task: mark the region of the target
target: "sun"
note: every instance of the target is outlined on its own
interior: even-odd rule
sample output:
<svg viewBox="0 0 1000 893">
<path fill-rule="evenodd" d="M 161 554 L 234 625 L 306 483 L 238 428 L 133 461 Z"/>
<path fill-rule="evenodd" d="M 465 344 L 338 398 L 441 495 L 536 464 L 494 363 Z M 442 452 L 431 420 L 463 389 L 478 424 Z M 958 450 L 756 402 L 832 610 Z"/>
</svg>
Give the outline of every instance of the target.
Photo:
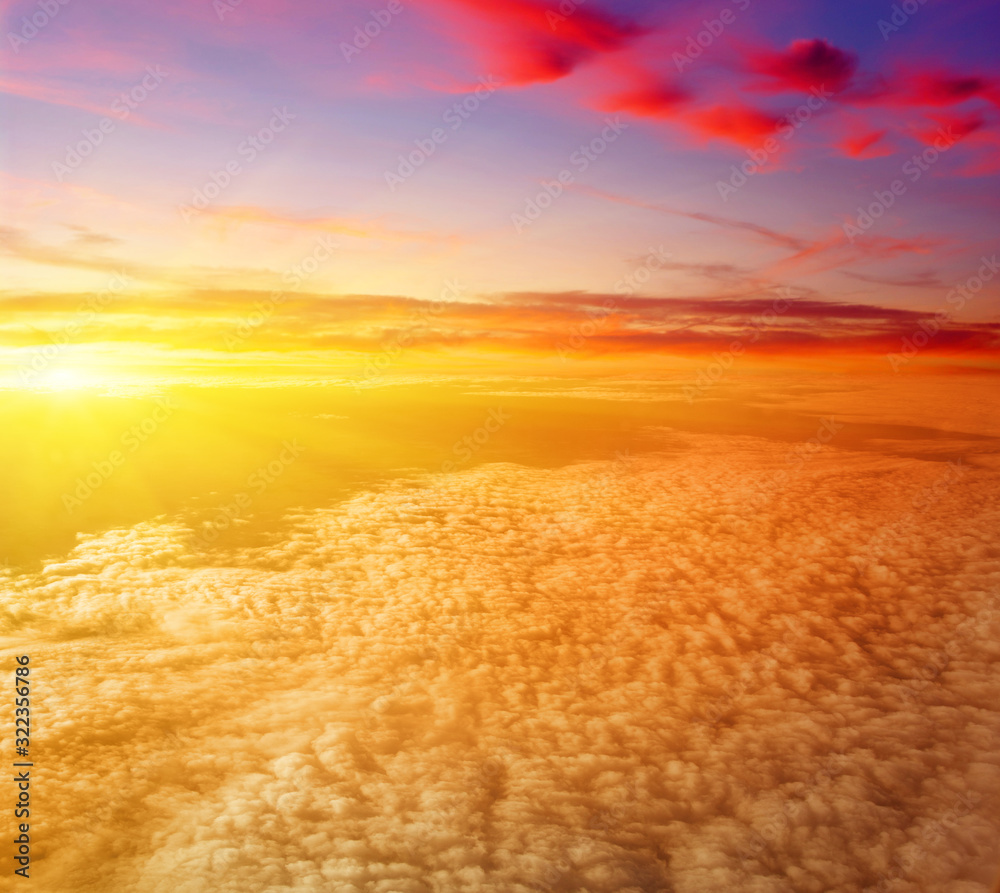
<svg viewBox="0 0 1000 893">
<path fill-rule="evenodd" d="M 100 383 L 92 373 L 78 368 L 63 366 L 46 371 L 39 378 L 39 385 L 43 388 L 49 390 L 63 391 L 80 390 L 93 387 Z"/>
</svg>

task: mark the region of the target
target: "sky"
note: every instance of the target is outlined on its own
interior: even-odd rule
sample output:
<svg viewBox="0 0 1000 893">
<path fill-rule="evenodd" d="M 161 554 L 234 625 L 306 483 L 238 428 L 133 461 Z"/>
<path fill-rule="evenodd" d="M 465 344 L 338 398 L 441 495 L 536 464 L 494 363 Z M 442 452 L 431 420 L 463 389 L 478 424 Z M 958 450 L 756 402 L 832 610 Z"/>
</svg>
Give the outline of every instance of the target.
<svg viewBox="0 0 1000 893">
<path fill-rule="evenodd" d="M 210 371 L 279 369 L 363 379 L 366 364 L 401 345 L 399 370 L 528 369 L 590 374 L 595 370 L 687 370 L 753 332 L 754 362 L 811 361 L 894 370 L 890 357 L 918 338 L 913 368 L 996 367 L 998 114 L 1000 79 L 990 40 L 999 14 L 988 2 L 919 3 L 910 14 L 889 4 L 795 4 L 748 0 L 702 5 L 495 2 L 349 3 L 189 2 L 153 7 L 70 1 L 51 16 L 28 3 L 5 3 L 6 40 L 0 113 L 10 125 L 2 150 L 3 365 L 21 383 L 81 380 L 101 369 Z"/>
<path fill-rule="evenodd" d="M 0 275 L 0 665 L 29 667 L 31 789 L 26 872 L 36 890 L 147 893 L 706 893 L 991 893 L 997 885 L 1000 826 L 1000 415 L 997 411 L 1000 68 L 995 49 L 1000 7 L 980 0 L 812 3 L 730 0 L 677 4 L 559 0 L 367 0 L 363 2 L 0 0 Z M 10 871 L 15 829 L 9 810 L 1 823 L 0 872 Z M 2 720 L 0 757 L 15 756 L 16 724 Z"/>
</svg>

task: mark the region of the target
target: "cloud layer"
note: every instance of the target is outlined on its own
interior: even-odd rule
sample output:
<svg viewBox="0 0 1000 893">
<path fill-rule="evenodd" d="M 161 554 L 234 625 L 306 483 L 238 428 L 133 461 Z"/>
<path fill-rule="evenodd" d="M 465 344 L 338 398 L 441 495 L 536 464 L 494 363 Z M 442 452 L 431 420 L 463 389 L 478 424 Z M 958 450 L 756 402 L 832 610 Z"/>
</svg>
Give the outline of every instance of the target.
<svg viewBox="0 0 1000 893">
<path fill-rule="evenodd" d="M 544 470 L 506 464 L 399 482 L 334 507 L 294 512 L 263 544 L 206 551 L 196 518 L 164 518 L 84 539 L 72 553 L 34 573 L 5 577 L 6 648 L 32 652 L 39 678 L 37 761 L 40 765 L 36 884 L 42 889 L 196 891 L 632 891 L 985 891 L 994 875 L 1000 777 L 996 632 L 1000 620 L 996 472 L 878 455 L 664 431 L 657 454 Z"/>
</svg>

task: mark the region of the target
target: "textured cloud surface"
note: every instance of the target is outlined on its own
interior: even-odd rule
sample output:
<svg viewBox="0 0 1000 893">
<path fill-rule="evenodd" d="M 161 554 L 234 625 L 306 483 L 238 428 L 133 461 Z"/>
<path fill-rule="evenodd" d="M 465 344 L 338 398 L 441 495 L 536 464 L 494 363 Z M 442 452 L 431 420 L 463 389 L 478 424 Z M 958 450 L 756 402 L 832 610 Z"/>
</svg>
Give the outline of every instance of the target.
<svg viewBox="0 0 1000 893">
<path fill-rule="evenodd" d="M 233 551 L 200 551 L 197 531 L 173 517 L 84 539 L 72 553 L 34 573 L 5 577 L 6 653 L 30 651 L 37 680 L 38 763 L 34 889 L 49 891 L 413 891 L 856 891 L 971 893 L 988 890 L 997 860 L 1000 721 L 997 474 L 988 469 L 819 448 L 811 452 L 754 438 L 666 433 L 657 454 L 550 470 L 505 464 L 393 483 L 328 509 L 294 512 L 266 543 Z"/>
</svg>

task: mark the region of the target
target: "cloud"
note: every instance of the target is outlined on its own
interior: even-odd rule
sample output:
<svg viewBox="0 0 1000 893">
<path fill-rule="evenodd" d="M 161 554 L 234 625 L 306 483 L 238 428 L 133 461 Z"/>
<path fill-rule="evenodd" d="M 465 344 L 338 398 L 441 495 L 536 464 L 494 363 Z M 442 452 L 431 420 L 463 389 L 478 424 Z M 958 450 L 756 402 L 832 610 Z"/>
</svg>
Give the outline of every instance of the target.
<svg viewBox="0 0 1000 893">
<path fill-rule="evenodd" d="M 783 118 L 777 115 L 742 104 L 733 104 L 727 106 L 717 105 L 705 110 L 694 113 L 690 119 L 691 124 L 701 133 L 707 136 L 725 139 L 742 146 L 753 147 L 758 146 L 769 136 L 773 135 Z"/>
<path fill-rule="evenodd" d="M 850 242 L 841 227 L 835 228 L 827 235 L 812 238 L 781 232 L 759 224 L 718 215 L 677 209 L 661 203 L 654 203 L 590 187 L 571 185 L 571 190 L 605 200 L 705 222 L 721 228 L 750 233 L 763 242 L 790 250 L 791 254 L 763 268 L 760 273 L 761 280 L 785 274 L 790 270 L 803 267 L 812 272 L 834 269 L 859 260 L 885 260 L 909 254 L 925 254 L 943 244 L 940 239 L 922 236 L 903 238 L 866 234 L 865 238 Z"/>
<path fill-rule="evenodd" d="M 908 92 L 900 91 L 897 95 L 900 101 L 918 105 L 931 106 L 948 106 L 962 103 L 977 97 L 996 98 L 997 84 L 983 77 L 942 73 L 922 73 L 912 78 Z"/>
<path fill-rule="evenodd" d="M 949 357 L 992 364 L 1000 360 L 1000 325 L 936 319 L 933 312 L 824 299 L 821 294 L 805 289 L 785 290 L 741 275 L 718 294 L 682 297 L 574 291 L 504 293 L 442 303 L 389 295 L 336 295 L 298 292 L 274 304 L 263 324 L 248 323 L 270 299 L 270 291 L 188 291 L 151 297 L 139 291 L 119 295 L 99 313 L 81 311 L 86 295 L 9 296 L 1 301 L 10 321 L 0 332 L 3 344 L 26 349 L 50 344 L 52 332 L 86 319 L 88 324 L 74 335 L 74 345 L 111 342 L 213 352 L 221 363 L 245 353 L 258 362 L 301 353 L 315 359 L 323 351 L 343 363 L 346 354 L 361 363 L 392 350 L 401 363 L 447 362 L 473 350 L 488 356 L 500 351 L 528 358 L 552 358 L 571 341 L 581 340 L 574 354 L 612 360 L 642 354 L 682 357 L 707 357 L 741 339 L 760 361 L 791 356 L 848 360 L 878 358 L 900 350 L 904 340 L 929 327 L 936 332 L 920 353 L 926 358 Z M 932 287 L 933 280 L 887 280 L 859 275 L 859 280 L 913 287 Z M 229 343 L 236 331 L 244 334 L 233 344 Z"/>
<path fill-rule="evenodd" d="M 99 888 L 178 893 L 318 889 L 365 893 L 443 890 L 468 893 L 567 888 L 598 892 L 774 888 L 799 891 L 913 885 L 930 892 L 985 890 L 995 875 L 997 820 L 988 792 L 997 790 L 996 560 L 996 473 L 979 468 L 951 476 L 945 463 L 765 441 L 660 432 L 657 453 L 548 470 L 508 464 L 396 482 L 332 507 L 297 508 L 255 544 L 200 548 L 192 536 L 206 517 L 162 518 L 92 536 L 35 572 L 3 571 L 5 632 L 38 661 L 39 747 L 45 747 L 44 831 L 34 850 L 33 881 L 43 889 Z"/>
<path fill-rule="evenodd" d="M 93 249 L 97 247 L 107 247 L 116 244 L 115 240 L 100 239 L 96 242 L 78 236 L 67 245 L 56 246 L 44 244 L 35 238 L 24 227 L 0 226 L 0 253 L 15 258 L 47 266 L 68 267 L 113 274 L 125 270 L 128 274 L 145 279 L 160 279 L 169 275 L 167 270 L 153 265 L 138 264 L 96 254 Z"/>
<path fill-rule="evenodd" d="M 931 111 L 977 99 L 1000 105 L 1000 91 L 994 78 L 930 71 L 861 72 L 859 56 L 819 38 L 794 40 L 784 49 L 761 47 L 738 50 L 742 62 L 733 70 L 723 71 L 709 59 L 669 80 L 636 55 L 623 70 L 631 87 L 588 105 L 662 122 L 699 140 L 720 139 L 746 148 L 760 148 L 767 138 L 776 136 L 791 109 L 749 105 L 744 98 L 756 92 L 775 94 L 810 93 L 807 117 L 820 116 L 832 123 L 824 128 L 810 126 L 807 151 L 816 152 L 827 146 L 853 158 L 876 158 L 891 155 L 914 139 L 925 141 L 933 128 L 926 128 L 927 120 L 953 127 L 960 138 L 979 129 L 993 127 L 993 119 L 979 111 L 947 120 Z M 862 125 L 855 117 L 859 107 L 878 107 L 879 118 Z M 916 108 L 930 114 L 927 119 L 913 119 Z M 991 171 L 973 166 L 971 176 Z"/>
<path fill-rule="evenodd" d="M 486 45 L 495 58 L 505 84 L 518 86 L 555 81 L 567 76 L 585 62 L 621 49 L 645 33 L 645 29 L 632 22 L 614 17 L 604 11 L 576 5 L 566 15 L 556 8 L 524 0 L 503 0 L 488 4 L 477 3 L 472 0 L 436 0 L 433 7 L 459 32 Z M 469 25 L 477 19 L 489 21 L 489 30 Z"/>
<path fill-rule="evenodd" d="M 64 85 L 46 84 L 36 81 L 13 78 L 1 78 L 0 83 L 0 93 L 21 97 L 39 102 L 83 110 L 102 117 L 108 115 L 110 110 L 109 105 L 91 100 L 84 91 L 76 87 L 68 87 Z M 137 116 L 136 120 L 143 120 Z"/>
<path fill-rule="evenodd" d="M 356 218 L 329 216 L 313 216 L 291 213 L 253 205 L 207 207 L 204 213 L 208 219 L 238 226 L 243 224 L 307 230 L 313 232 L 331 233 L 352 238 L 386 241 L 404 241 L 459 242 L 460 236 L 426 232 L 394 229 L 377 220 L 367 221 Z"/>
<path fill-rule="evenodd" d="M 582 185 L 575 185 L 570 187 L 575 191 L 601 199 L 710 223 L 725 228 L 749 232 L 761 237 L 766 241 L 796 251 L 800 251 L 809 246 L 810 241 L 794 235 L 783 233 L 756 223 L 729 218 L 719 215 L 675 209 L 662 203 L 653 203 Z"/>
<path fill-rule="evenodd" d="M 940 138 L 943 131 L 957 140 L 961 140 L 985 127 L 987 123 L 983 115 L 976 113 L 972 113 L 961 117 L 951 116 L 933 115 L 932 119 L 936 126 L 930 127 L 918 133 L 918 137 L 927 145 L 931 145 Z"/>
<path fill-rule="evenodd" d="M 84 248 L 104 248 L 121 244 L 124 240 L 106 233 L 97 232 L 86 226 L 66 224 L 66 228 L 75 234 L 74 239 L 74 244 Z"/>
<path fill-rule="evenodd" d="M 785 50 L 777 52 L 766 50 L 751 52 L 748 68 L 754 73 L 768 78 L 766 89 L 776 92 L 794 91 L 807 92 L 815 88 L 825 88 L 834 92 L 840 92 L 851 84 L 858 66 L 858 58 L 856 54 L 840 49 L 822 39 L 801 39 L 793 41 Z"/>
<path fill-rule="evenodd" d="M 886 285 L 909 288 L 945 288 L 946 284 L 934 271 L 923 271 L 913 276 L 881 277 L 844 270 L 844 275 L 858 280 L 875 284 Z"/>
<path fill-rule="evenodd" d="M 713 138 L 722 139 L 744 146 L 757 146 L 774 133 L 784 118 L 775 113 L 758 109 L 741 102 L 729 99 L 724 103 L 712 103 L 709 96 L 696 94 L 690 87 L 679 81 L 669 81 L 657 75 L 633 71 L 630 75 L 633 87 L 605 98 L 596 103 L 597 108 L 607 111 L 629 113 L 642 118 L 662 120 L 683 128 L 700 140 Z"/>
<path fill-rule="evenodd" d="M 96 249 L 119 246 L 123 240 L 103 234 L 79 234 L 68 244 L 53 245 L 40 242 L 25 228 L 0 225 L 0 254 L 44 266 L 77 269 L 107 274 L 110 280 L 120 284 L 125 278 L 190 287 L 195 283 L 203 284 L 208 279 L 220 282 L 236 280 L 256 282 L 261 284 L 274 279 L 274 274 L 257 269 L 212 267 L 190 267 L 183 269 L 114 257 L 99 253 Z"/>
<path fill-rule="evenodd" d="M 671 118 L 676 116 L 680 107 L 690 101 L 691 95 L 689 91 L 677 85 L 657 79 L 650 79 L 649 83 L 631 90 L 613 96 L 602 102 L 601 107 L 609 111 L 622 111 L 631 113 L 641 117 L 652 117 Z"/>
<path fill-rule="evenodd" d="M 882 141 L 888 130 L 881 129 L 872 131 L 863 131 L 847 138 L 841 143 L 841 147 L 846 155 L 853 158 L 878 158 L 893 154 L 894 150 L 886 143 Z"/>
</svg>

